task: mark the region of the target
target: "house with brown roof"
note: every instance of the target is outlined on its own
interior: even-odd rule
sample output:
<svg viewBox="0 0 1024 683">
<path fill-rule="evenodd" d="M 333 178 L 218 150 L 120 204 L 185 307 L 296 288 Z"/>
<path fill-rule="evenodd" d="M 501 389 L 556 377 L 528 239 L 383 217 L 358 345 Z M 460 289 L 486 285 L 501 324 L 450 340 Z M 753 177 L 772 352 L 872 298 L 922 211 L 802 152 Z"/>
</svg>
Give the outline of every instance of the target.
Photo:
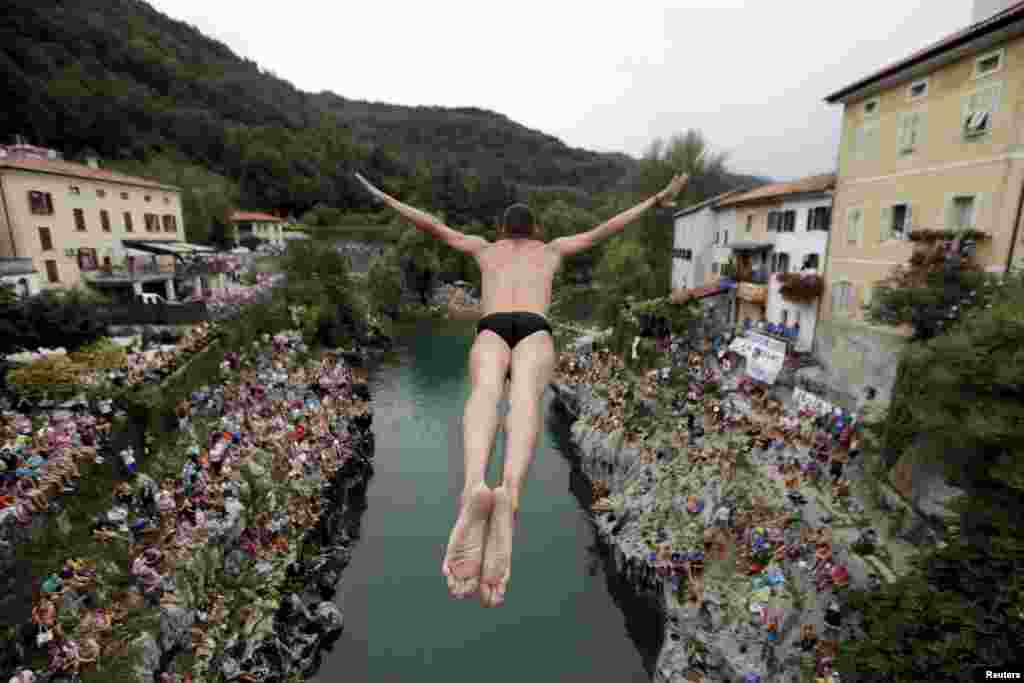
<svg viewBox="0 0 1024 683">
<path fill-rule="evenodd" d="M 1024 111 L 1019 104 L 1024 98 L 1024 1 L 978 3 L 975 23 L 829 94 L 824 101 L 843 106 L 839 163 L 834 202 L 836 228 L 825 264 L 825 294 L 821 305 L 818 341 L 832 381 L 855 395 L 869 385 L 886 397 L 894 379 L 900 344 L 892 340 L 893 330 L 867 325 L 863 312 L 878 284 L 911 257 L 914 241 L 929 231 L 975 236 L 975 260 L 991 272 L 1000 273 L 1023 263 L 1024 249 L 1021 210 L 1024 204 Z"/>
<path fill-rule="evenodd" d="M 235 241 L 239 242 L 248 237 L 256 237 L 276 246 L 284 246 L 284 229 L 286 221 L 270 214 L 261 212 L 234 211 L 230 219 L 231 223 L 234 228 Z"/>
<path fill-rule="evenodd" d="M 134 177 L 101 168 L 95 158 L 84 164 L 65 162 L 55 151 L 24 144 L 0 147 L 0 261 L 5 281 L 13 278 L 20 292 L 32 294 L 38 289 L 66 289 L 86 285 L 116 294 L 151 292 L 174 298 L 175 258 L 125 246 L 124 239 L 157 242 L 184 240 L 184 229 L 179 188 L 143 178 Z"/>
<path fill-rule="evenodd" d="M 832 193 L 835 183 L 835 174 L 823 174 L 788 182 L 774 183 L 722 198 L 714 205 L 714 211 L 730 219 L 719 223 L 733 228 L 717 230 L 713 238 L 712 277 L 737 282 L 734 321 L 747 328 L 774 326 L 776 333 L 798 351 L 809 351 L 813 346 L 819 298 L 813 291 L 823 265 L 831 227 Z"/>
</svg>

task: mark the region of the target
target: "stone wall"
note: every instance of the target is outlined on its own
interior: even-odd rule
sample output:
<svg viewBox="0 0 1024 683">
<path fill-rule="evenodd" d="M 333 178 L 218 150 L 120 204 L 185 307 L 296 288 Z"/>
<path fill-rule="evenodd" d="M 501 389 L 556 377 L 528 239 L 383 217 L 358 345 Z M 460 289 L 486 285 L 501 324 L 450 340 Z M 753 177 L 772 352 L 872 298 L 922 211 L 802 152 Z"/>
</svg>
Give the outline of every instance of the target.
<svg viewBox="0 0 1024 683">
<path fill-rule="evenodd" d="M 837 394 L 855 402 L 849 409 L 859 409 L 865 401 L 868 387 L 874 388 L 880 401 L 886 402 L 890 400 L 895 382 L 900 357 L 908 339 L 907 335 L 893 328 L 870 327 L 862 324 L 838 320 L 828 320 L 818 323 L 814 345 L 814 355 L 821 367 L 815 368 L 814 379 L 827 385 Z M 847 401 L 831 401 L 842 404 Z"/>
</svg>

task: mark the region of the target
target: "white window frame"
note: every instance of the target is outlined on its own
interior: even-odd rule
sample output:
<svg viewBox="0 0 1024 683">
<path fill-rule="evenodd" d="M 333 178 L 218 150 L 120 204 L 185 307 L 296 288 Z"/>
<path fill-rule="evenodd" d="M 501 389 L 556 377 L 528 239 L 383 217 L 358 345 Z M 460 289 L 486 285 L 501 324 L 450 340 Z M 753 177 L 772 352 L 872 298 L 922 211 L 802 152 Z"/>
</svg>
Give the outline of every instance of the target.
<svg viewBox="0 0 1024 683">
<path fill-rule="evenodd" d="M 975 58 L 973 73 L 973 80 L 982 79 L 1002 71 L 1006 60 L 1006 51 L 1004 47 L 981 55 Z M 981 73 L 979 69 L 981 63 L 995 56 L 999 56 L 998 65 L 992 70 Z"/>
<path fill-rule="evenodd" d="M 922 145 L 922 140 L 926 123 L 926 111 L 922 109 L 901 113 L 899 117 L 899 122 L 897 132 L 897 151 L 899 156 L 909 156 L 919 151 Z M 906 123 L 912 116 L 917 117 L 916 137 L 913 146 L 906 146 L 904 140 L 904 133 L 906 129 Z"/>
<path fill-rule="evenodd" d="M 859 248 L 863 246 L 863 236 L 866 211 L 863 207 L 852 207 L 847 210 L 845 226 L 846 235 L 843 241 L 844 246 L 855 246 Z M 853 214 L 859 211 L 860 216 L 856 239 L 853 243 L 849 240 L 850 231 L 850 221 Z"/>
<path fill-rule="evenodd" d="M 957 193 L 950 196 L 949 201 L 949 210 L 954 212 L 956 205 L 956 199 L 971 199 L 972 203 L 972 225 L 967 226 L 955 225 L 946 226 L 946 228 L 955 231 L 972 229 L 977 231 L 980 205 L 980 195 L 977 193 Z"/>
<path fill-rule="evenodd" d="M 830 306 L 833 314 L 848 316 L 852 314 L 852 305 L 855 301 L 855 290 L 853 281 L 842 279 L 831 282 L 831 289 Z M 845 286 L 842 292 L 846 295 L 843 307 L 836 306 L 837 298 L 836 293 L 840 286 Z"/>
<path fill-rule="evenodd" d="M 912 203 L 908 201 L 897 201 L 887 204 L 882 211 L 882 216 L 880 224 L 881 242 L 896 241 L 906 241 L 913 226 L 914 212 Z M 893 227 L 892 222 L 894 217 L 895 207 L 902 206 L 906 207 L 906 217 L 902 234 L 898 236 L 893 232 Z"/>
<path fill-rule="evenodd" d="M 1000 108 L 1003 90 L 1003 82 L 992 82 L 976 88 L 964 97 L 962 108 L 961 127 L 961 136 L 964 141 L 972 141 L 987 138 L 993 130 L 995 117 Z M 988 113 L 988 124 L 983 132 L 972 134 L 968 133 L 967 126 L 969 119 L 982 112 L 971 110 L 971 101 L 977 94 L 990 89 L 996 92 L 993 101 L 993 105 Z"/>
<path fill-rule="evenodd" d="M 880 114 L 880 97 L 876 96 L 863 102 L 861 110 L 865 120 L 874 120 L 878 118 Z M 875 105 L 873 112 L 869 112 L 868 108 L 871 103 Z"/>
<path fill-rule="evenodd" d="M 854 132 L 853 156 L 855 161 L 873 161 L 877 157 L 880 137 L 880 122 L 876 119 L 871 119 L 861 124 Z M 874 139 L 869 148 L 867 141 L 869 131 L 874 132 Z"/>
<path fill-rule="evenodd" d="M 930 87 L 930 82 L 928 78 L 924 78 L 910 83 L 907 89 L 907 101 L 918 101 L 927 98 Z M 913 92 L 915 88 L 923 85 L 924 87 L 923 91 L 919 94 L 915 95 Z"/>
</svg>

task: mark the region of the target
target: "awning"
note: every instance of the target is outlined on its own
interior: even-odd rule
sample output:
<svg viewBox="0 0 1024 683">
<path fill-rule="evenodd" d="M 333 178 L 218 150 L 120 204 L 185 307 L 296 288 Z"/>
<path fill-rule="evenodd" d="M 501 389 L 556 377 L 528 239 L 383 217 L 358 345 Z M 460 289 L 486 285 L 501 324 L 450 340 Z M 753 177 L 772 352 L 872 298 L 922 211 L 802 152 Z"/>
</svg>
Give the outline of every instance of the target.
<svg viewBox="0 0 1024 683">
<path fill-rule="evenodd" d="M 773 249 L 774 244 L 770 242 L 736 242 L 725 246 L 735 251 L 767 251 Z"/>
<path fill-rule="evenodd" d="M 209 254 L 216 253 L 217 249 L 210 247 L 185 242 L 173 241 L 146 241 L 122 240 L 123 244 L 127 247 L 141 250 L 150 254 L 166 254 L 178 256 L 186 256 L 200 254 Z"/>
</svg>

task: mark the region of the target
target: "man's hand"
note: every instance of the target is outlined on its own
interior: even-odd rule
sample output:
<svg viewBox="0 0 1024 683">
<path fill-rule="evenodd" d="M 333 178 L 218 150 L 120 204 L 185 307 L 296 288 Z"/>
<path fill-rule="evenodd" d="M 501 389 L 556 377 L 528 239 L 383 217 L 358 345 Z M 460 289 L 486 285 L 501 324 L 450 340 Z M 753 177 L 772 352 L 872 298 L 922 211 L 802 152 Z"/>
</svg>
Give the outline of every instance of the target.
<svg viewBox="0 0 1024 683">
<path fill-rule="evenodd" d="M 356 172 L 354 175 L 371 194 L 379 201 L 386 202 L 392 198 L 388 195 L 373 185 L 363 177 L 360 173 Z"/>
<path fill-rule="evenodd" d="M 681 190 L 685 187 L 689 180 L 689 174 L 677 174 L 664 189 L 655 195 L 658 205 L 664 207 L 672 207 L 676 206 L 675 198 Z"/>
</svg>

